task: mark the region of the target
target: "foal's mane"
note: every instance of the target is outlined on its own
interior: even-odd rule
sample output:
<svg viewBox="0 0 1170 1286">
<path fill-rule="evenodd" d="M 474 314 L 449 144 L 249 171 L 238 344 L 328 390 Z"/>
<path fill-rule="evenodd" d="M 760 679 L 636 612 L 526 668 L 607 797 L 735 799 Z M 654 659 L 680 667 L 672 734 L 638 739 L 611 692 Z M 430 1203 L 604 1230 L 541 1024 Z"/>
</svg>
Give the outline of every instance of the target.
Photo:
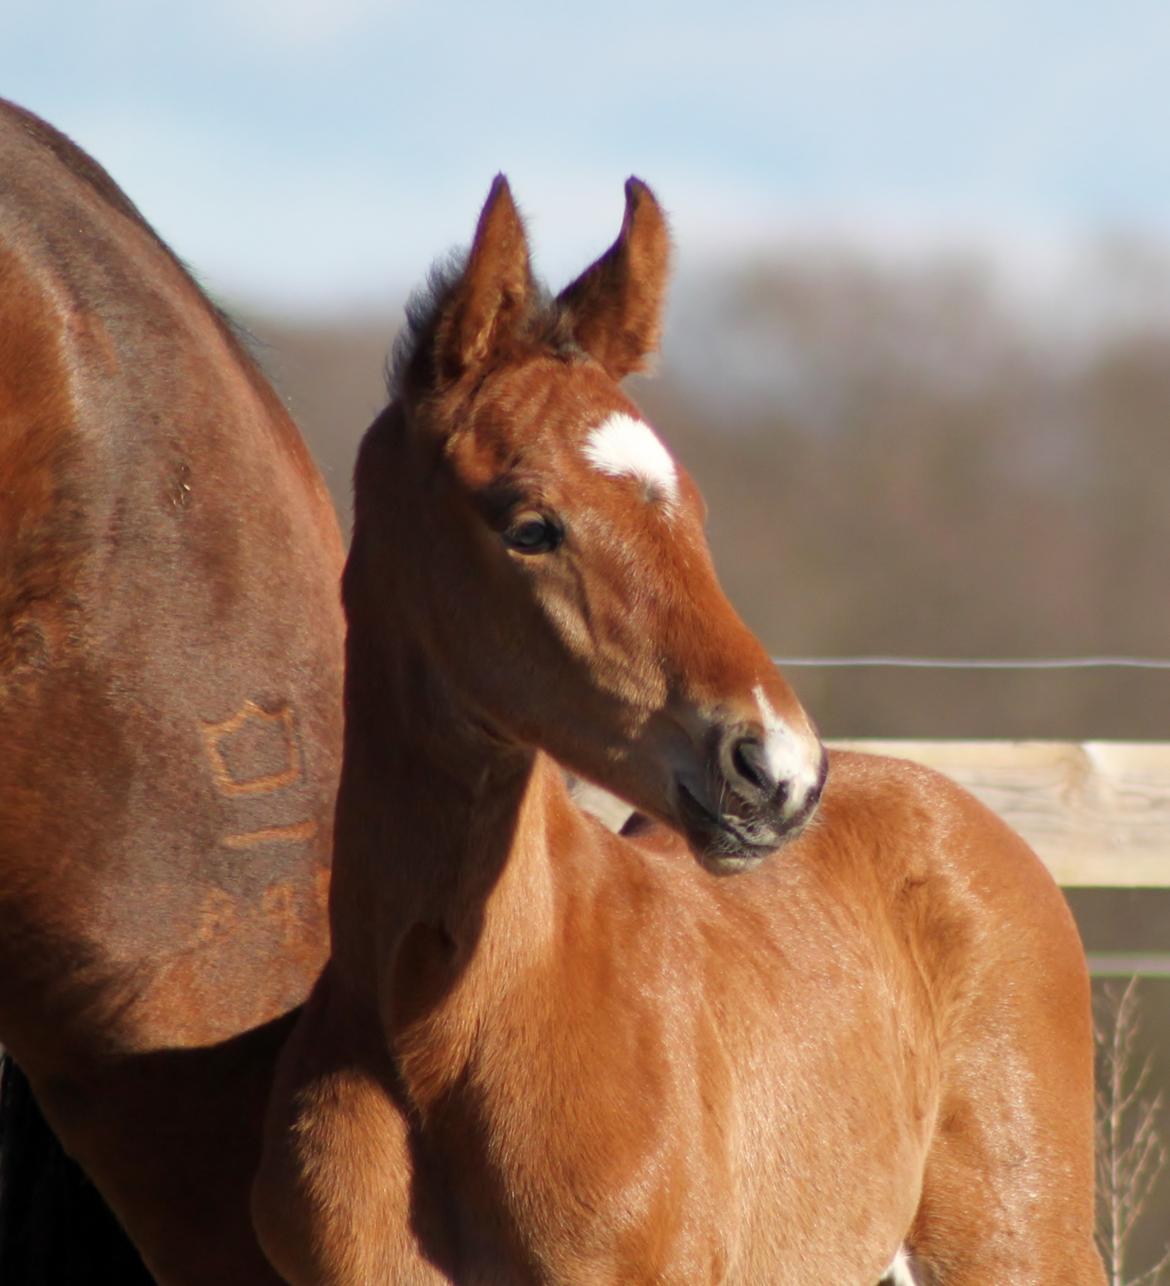
<svg viewBox="0 0 1170 1286">
<path fill-rule="evenodd" d="M 426 281 L 411 292 L 405 305 L 405 323 L 395 338 L 386 366 L 385 381 L 390 401 L 398 401 L 411 388 L 428 386 L 434 377 L 431 355 L 436 333 L 462 283 L 468 265 L 469 249 L 459 248 L 436 260 L 428 271 Z M 516 340 L 533 351 L 543 350 L 566 361 L 583 353 L 571 333 L 567 311 L 559 297 L 553 296 L 544 283 L 533 277 L 524 312 L 516 327 Z"/>
</svg>

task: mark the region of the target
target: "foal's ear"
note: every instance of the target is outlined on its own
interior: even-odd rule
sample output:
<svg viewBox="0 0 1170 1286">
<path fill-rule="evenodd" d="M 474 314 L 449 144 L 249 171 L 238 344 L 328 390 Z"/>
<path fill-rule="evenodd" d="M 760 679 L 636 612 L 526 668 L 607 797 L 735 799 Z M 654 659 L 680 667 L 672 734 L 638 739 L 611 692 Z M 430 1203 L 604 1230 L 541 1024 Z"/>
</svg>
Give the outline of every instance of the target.
<svg viewBox="0 0 1170 1286">
<path fill-rule="evenodd" d="M 616 241 L 605 254 L 562 292 L 558 299 L 576 341 L 617 380 L 642 367 L 646 357 L 658 349 L 661 331 L 661 315 L 670 260 L 670 237 L 665 217 L 650 188 L 633 176 L 625 184 L 626 205 L 622 228 Z"/>
<path fill-rule="evenodd" d="M 445 376 L 456 377 L 467 369 L 483 363 L 516 332 L 529 310 L 534 290 L 525 231 L 505 177 L 500 173 L 494 180 L 478 222 L 476 233 L 465 268 L 446 306 L 434 340 L 438 368 Z"/>
</svg>

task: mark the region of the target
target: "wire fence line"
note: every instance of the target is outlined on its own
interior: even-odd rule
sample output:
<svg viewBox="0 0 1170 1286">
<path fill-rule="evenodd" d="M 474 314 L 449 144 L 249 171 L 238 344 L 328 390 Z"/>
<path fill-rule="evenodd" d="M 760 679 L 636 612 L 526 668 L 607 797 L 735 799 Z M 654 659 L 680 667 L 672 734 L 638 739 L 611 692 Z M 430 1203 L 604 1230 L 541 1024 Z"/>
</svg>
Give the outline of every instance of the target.
<svg viewBox="0 0 1170 1286">
<path fill-rule="evenodd" d="M 1039 658 L 956 658 L 879 655 L 857 655 L 832 657 L 792 656 L 775 656 L 771 658 L 776 665 L 791 668 L 892 668 L 949 670 L 1054 671 L 1108 669 L 1126 669 L 1156 671 L 1170 671 L 1170 658 L 1101 655 L 1095 656 Z"/>
</svg>

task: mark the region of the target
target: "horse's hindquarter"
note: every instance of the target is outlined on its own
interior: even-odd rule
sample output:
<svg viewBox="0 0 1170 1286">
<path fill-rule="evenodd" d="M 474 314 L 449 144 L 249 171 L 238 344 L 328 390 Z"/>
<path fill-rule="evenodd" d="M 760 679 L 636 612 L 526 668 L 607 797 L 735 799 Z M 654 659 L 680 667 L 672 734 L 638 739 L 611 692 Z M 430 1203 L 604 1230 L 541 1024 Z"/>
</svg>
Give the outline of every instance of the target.
<svg viewBox="0 0 1170 1286">
<path fill-rule="evenodd" d="M 271 416 L 210 312 L 144 230 L 115 214 L 108 229 L 89 229 L 85 247 L 93 267 L 47 261 L 53 247 L 6 227 L 3 321 L 6 396 L 0 453 L 6 534 L 0 590 L 3 827 L 7 888 L 35 901 L 39 883 L 53 886 L 43 913 L 91 940 L 106 965 L 133 967 L 132 996 L 112 997 L 120 1019 L 141 1002 L 146 961 L 187 971 L 182 985 L 199 989 L 199 953 L 256 949 L 247 939 L 269 917 L 294 932 L 287 913 L 305 898 L 306 950 L 321 959 L 319 892 L 310 875 L 327 864 L 329 799 L 337 754 L 338 610 L 334 600 L 339 544 L 312 486 L 272 435 Z M 173 1003 L 161 1021 L 169 1030 L 126 1036 L 146 1046 L 203 1043 L 271 1018 L 302 998 L 306 964 L 296 960 L 298 979 L 260 978 L 232 1003 L 255 1007 L 244 1015 L 223 1012 L 223 997 L 179 1031 Z M 56 228 L 81 218 L 71 207 L 46 214 Z M 123 293 L 103 295 L 101 275 L 117 275 Z M 273 958 L 296 943 L 262 945 Z"/>
<path fill-rule="evenodd" d="M 242 1177 L 201 1173 L 215 1152 L 246 1145 L 270 1064 L 272 1038 L 248 1035 L 301 1001 L 327 950 L 323 908 L 340 737 L 340 616 L 335 590 L 342 553 L 328 498 L 284 411 L 187 276 L 87 157 L 22 113 L 0 110 L 0 1036 L 24 1065 L 66 1144 L 87 1162 L 137 1238 L 150 1246 L 156 1231 L 136 1225 L 134 1208 L 153 1183 L 184 1191 L 217 1182 L 225 1193 Z M 231 1272 L 213 1260 L 219 1229 L 198 1227 L 204 1213 L 210 1222 L 222 1197 L 207 1186 L 188 1208 L 187 1225 L 212 1258 L 202 1269 L 227 1281 Z M 176 1154 L 188 1145 L 192 1169 L 149 1139 L 174 1135 Z M 233 1213 L 232 1233 L 246 1228 L 246 1204 Z M 178 1116 L 166 1088 L 183 1087 Z"/>
</svg>

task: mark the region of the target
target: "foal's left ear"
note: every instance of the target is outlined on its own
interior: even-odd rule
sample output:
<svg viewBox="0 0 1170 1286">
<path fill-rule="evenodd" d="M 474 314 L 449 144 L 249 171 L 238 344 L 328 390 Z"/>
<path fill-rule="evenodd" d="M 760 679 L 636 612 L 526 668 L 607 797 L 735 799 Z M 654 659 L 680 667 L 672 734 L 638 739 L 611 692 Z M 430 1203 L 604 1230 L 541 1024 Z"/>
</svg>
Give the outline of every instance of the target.
<svg viewBox="0 0 1170 1286">
<path fill-rule="evenodd" d="M 650 188 L 633 176 L 625 184 L 626 208 L 620 235 L 608 251 L 557 297 L 575 340 L 617 380 L 642 368 L 646 357 L 658 349 L 661 332 L 661 316 L 670 261 L 670 238 L 665 216 Z"/>
<path fill-rule="evenodd" d="M 529 310 L 534 292 L 526 234 L 505 177 L 501 173 L 495 178 L 481 214 L 466 266 L 446 306 L 434 340 L 438 369 L 446 376 L 456 378 L 469 368 L 485 363 L 518 330 Z"/>
</svg>

